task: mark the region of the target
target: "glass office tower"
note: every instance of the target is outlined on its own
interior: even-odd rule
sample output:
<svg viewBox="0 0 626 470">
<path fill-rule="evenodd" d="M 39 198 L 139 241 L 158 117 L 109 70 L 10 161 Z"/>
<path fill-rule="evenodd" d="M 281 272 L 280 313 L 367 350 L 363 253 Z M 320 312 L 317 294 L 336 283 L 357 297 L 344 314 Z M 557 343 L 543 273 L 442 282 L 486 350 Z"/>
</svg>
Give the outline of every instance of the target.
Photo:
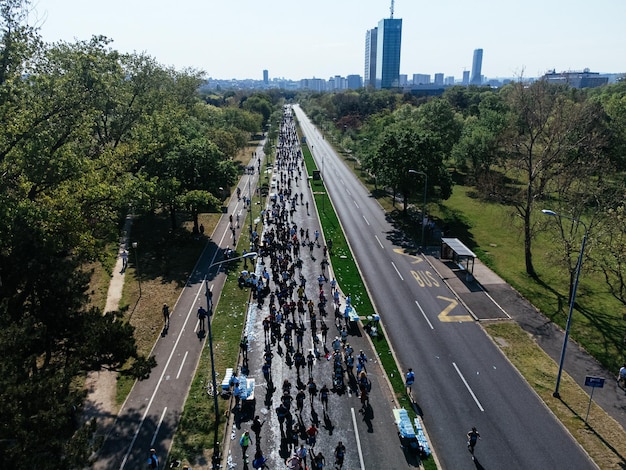
<svg viewBox="0 0 626 470">
<path fill-rule="evenodd" d="M 399 87 L 400 62 L 401 48 L 402 24 L 402 19 L 396 19 L 390 18 L 381 20 L 378 25 L 376 64 L 376 88 L 392 88 Z"/>
</svg>

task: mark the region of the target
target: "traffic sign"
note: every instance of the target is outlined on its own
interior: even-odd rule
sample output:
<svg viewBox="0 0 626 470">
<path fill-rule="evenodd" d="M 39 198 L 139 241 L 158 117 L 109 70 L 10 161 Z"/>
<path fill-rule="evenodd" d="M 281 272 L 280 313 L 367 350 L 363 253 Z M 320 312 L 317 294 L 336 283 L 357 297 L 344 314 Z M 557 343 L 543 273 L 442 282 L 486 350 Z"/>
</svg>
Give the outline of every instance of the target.
<svg viewBox="0 0 626 470">
<path fill-rule="evenodd" d="M 585 386 L 588 386 L 596 388 L 603 388 L 605 380 L 604 378 L 590 376 L 586 376 L 585 379 Z"/>
</svg>

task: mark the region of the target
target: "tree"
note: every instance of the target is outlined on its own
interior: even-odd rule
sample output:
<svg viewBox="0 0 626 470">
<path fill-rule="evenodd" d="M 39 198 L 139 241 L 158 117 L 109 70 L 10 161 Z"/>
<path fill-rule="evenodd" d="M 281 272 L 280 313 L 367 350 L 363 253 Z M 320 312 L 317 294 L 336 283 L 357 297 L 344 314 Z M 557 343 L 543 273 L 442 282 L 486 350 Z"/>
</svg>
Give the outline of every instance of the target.
<svg viewBox="0 0 626 470">
<path fill-rule="evenodd" d="M 428 177 L 431 198 L 434 194 L 443 199 L 450 197 L 452 188 L 452 180 L 445 165 L 445 161 L 452 146 L 458 137 L 460 126 L 449 105 L 443 102 L 439 102 L 416 108 L 410 105 L 403 106 L 392 114 L 370 119 L 362 131 L 374 149 L 365 156 L 364 165 L 376 178 L 381 185 L 391 187 L 395 196 L 398 192 L 402 195 L 405 212 L 409 196 L 416 193 L 415 176 L 409 173 L 410 169 L 426 173 Z"/>
<path fill-rule="evenodd" d="M 523 223 L 525 262 L 527 274 L 536 278 L 532 257 L 532 241 L 537 227 L 534 212 L 537 201 L 544 200 L 556 189 L 572 188 L 575 181 L 596 176 L 598 165 L 586 166 L 596 159 L 603 159 L 606 137 L 603 127 L 603 117 L 600 109 L 585 102 L 584 96 L 561 87 L 552 85 L 545 81 L 538 81 L 529 86 L 519 82 L 503 90 L 512 112 L 503 149 L 508 157 L 505 163 L 505 174 L 514 178 L 515 184 L 511 185 L 503 184 L 494 189 L 494 193 L 502 202 L 512 205 Z"/>
<path fill-rule="evenodd" d="M 0 77 L 0 233 L 0 399 L 6 404 L 0 412 L 0 464 L 7 469 L 19 461 L 21 465 L 38 468 L 78 467 L 85 464 L 93 425 L 79 425 L 78 418 L 84 393 L 77 378 L 88 371 L 103 368 L 121 370 L 130 358 L 135 365 L 126 371 L 138 377 L 145 376 L 154 365 L 154 360 L 137 355 L 132 328 L 114 317 L 86 307 L 89 274 L 81 270 L 85 262 L 94 259 L 115 222 L 123 188 L 125 167 L 114 150 L 121 147 L 130 126 L 111 126 L 122 121 L 113 110 L 111 98 L 126 81 L 119 54 L 109 50 L 105 38 L 71 44 L 43 45 L 32 28 L 23 23 L 29 1 L 4 1 L 0 6 Z M 102 119 L 105 114 L 108 118 L 105 132 Z"/>
</svg>

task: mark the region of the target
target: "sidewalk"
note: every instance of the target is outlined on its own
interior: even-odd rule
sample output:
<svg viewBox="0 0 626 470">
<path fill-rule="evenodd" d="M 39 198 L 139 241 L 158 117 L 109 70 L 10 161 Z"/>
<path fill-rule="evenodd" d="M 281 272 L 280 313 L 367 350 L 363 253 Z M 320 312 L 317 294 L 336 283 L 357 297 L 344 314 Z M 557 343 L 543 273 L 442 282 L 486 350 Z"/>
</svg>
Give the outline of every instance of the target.
<svg viewBox="0 0 626 470">
<path fill-rule="evenodd" d="M 521 328 L 532 336 L 540 347 L 558 364 L 564 340 L 564 331 L 539 311 L 501 278 L 476 258 L 474 267 L 473 280 L 468 280 L 464 272 L 452 268 L 452 265 L 439 258 L 439 249 L 428 249 L 427 260 L 443 277 L 446 282 L 477 320 L 511 319 L 518 323 Z M 596 360 L 569 337 L 564 369 L 586 393 L 590 393 L 591 389 L 584 386 L 586 376 L 602 377 L 606 379 L 603 389 L 594 390 L 593 400 L 626 429 L 626 397 L 623 390 L 618 387 L 615 379 L 617 372 L 608 371 Z"/>
</svg>

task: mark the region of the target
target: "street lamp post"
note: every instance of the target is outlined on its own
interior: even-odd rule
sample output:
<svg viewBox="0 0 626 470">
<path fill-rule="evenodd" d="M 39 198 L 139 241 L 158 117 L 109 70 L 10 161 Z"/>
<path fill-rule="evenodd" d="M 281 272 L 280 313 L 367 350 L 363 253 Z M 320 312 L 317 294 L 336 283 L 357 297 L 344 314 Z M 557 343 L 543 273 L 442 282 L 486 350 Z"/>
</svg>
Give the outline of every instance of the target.
<svg viewBox="0 0 626 470">
<path fill-rule="evenodd" d="M 207 300 L 208 325 L 207 329 L 210 353 L 211 365 L 211 372 L 213 393 L 214 405 L 214 439 L 213 446 L 212 469 L 219 469 L 220 457 L 218 437 L 219 427 L 219 416 L 218 393 L 216 379 L 214 355 L 212 329 L 211 321 L 213 312 L 213 296 L 209 286 L 209 275 L 212 268 L 228 262 L 256 257 L 257 252 L 250 252 L 238 257 L 229 259 L 224 259 L 218 262 L 213 263 L 208 267 L 207 272 L 205 288 L 206 302 Z"/>
<path fill-rule="evenodd" d="M 248 180 L 248 193 L 249 191 L 248 207 L 250 223 L 249 232 L 250 239 L 252 238 L 253 226 L 252 204 L 251 184 L 252 176 L 253 175 L 249 175 Z"/>
<path fill-rule="evenodd" d="M 420 243 L 422 252 L 424 252 L 425 230 L 426 211 L 427 197 L 428 176 L 425 172 L 409 169 L 409 173 L 414 174 L 418 174 L 424 176 L 425 180 L 424 184 L 423 199 L 422 216 L 421 239 Z"/>
<path fill-rule="evenodd" d="M 135 273 L 138 281 L 139 291 L 139 297 L 143 296 L 142 295 L 141 281 L 140 278 L 139 273 L 138 252 L 138 242 L 132 242 L 132 246 L 135 253 L 136 262 L 136 266 Z"/>
<path fill-rule="evenodd" d="M 553 393 L 553 397 L 560 398 L 559 388 L 563 370 L 566 351 L 573 312 L 576 296 L 582 262 L 587 238 L 588 236 L 588 229 L 584 222 L 578 219 L 554 212 L 554 211 L 545 209 L 541 211 L 546 215 L 562 218 L 566 218 L 578 223 L 581 223 L 585 229 L 580 251 L 577 262 L 574 283 L 572 289 L 568 316 L 565 331 L 565 335 L 560 358 L 559 367 L 555 388 Z"/>
</svg>

